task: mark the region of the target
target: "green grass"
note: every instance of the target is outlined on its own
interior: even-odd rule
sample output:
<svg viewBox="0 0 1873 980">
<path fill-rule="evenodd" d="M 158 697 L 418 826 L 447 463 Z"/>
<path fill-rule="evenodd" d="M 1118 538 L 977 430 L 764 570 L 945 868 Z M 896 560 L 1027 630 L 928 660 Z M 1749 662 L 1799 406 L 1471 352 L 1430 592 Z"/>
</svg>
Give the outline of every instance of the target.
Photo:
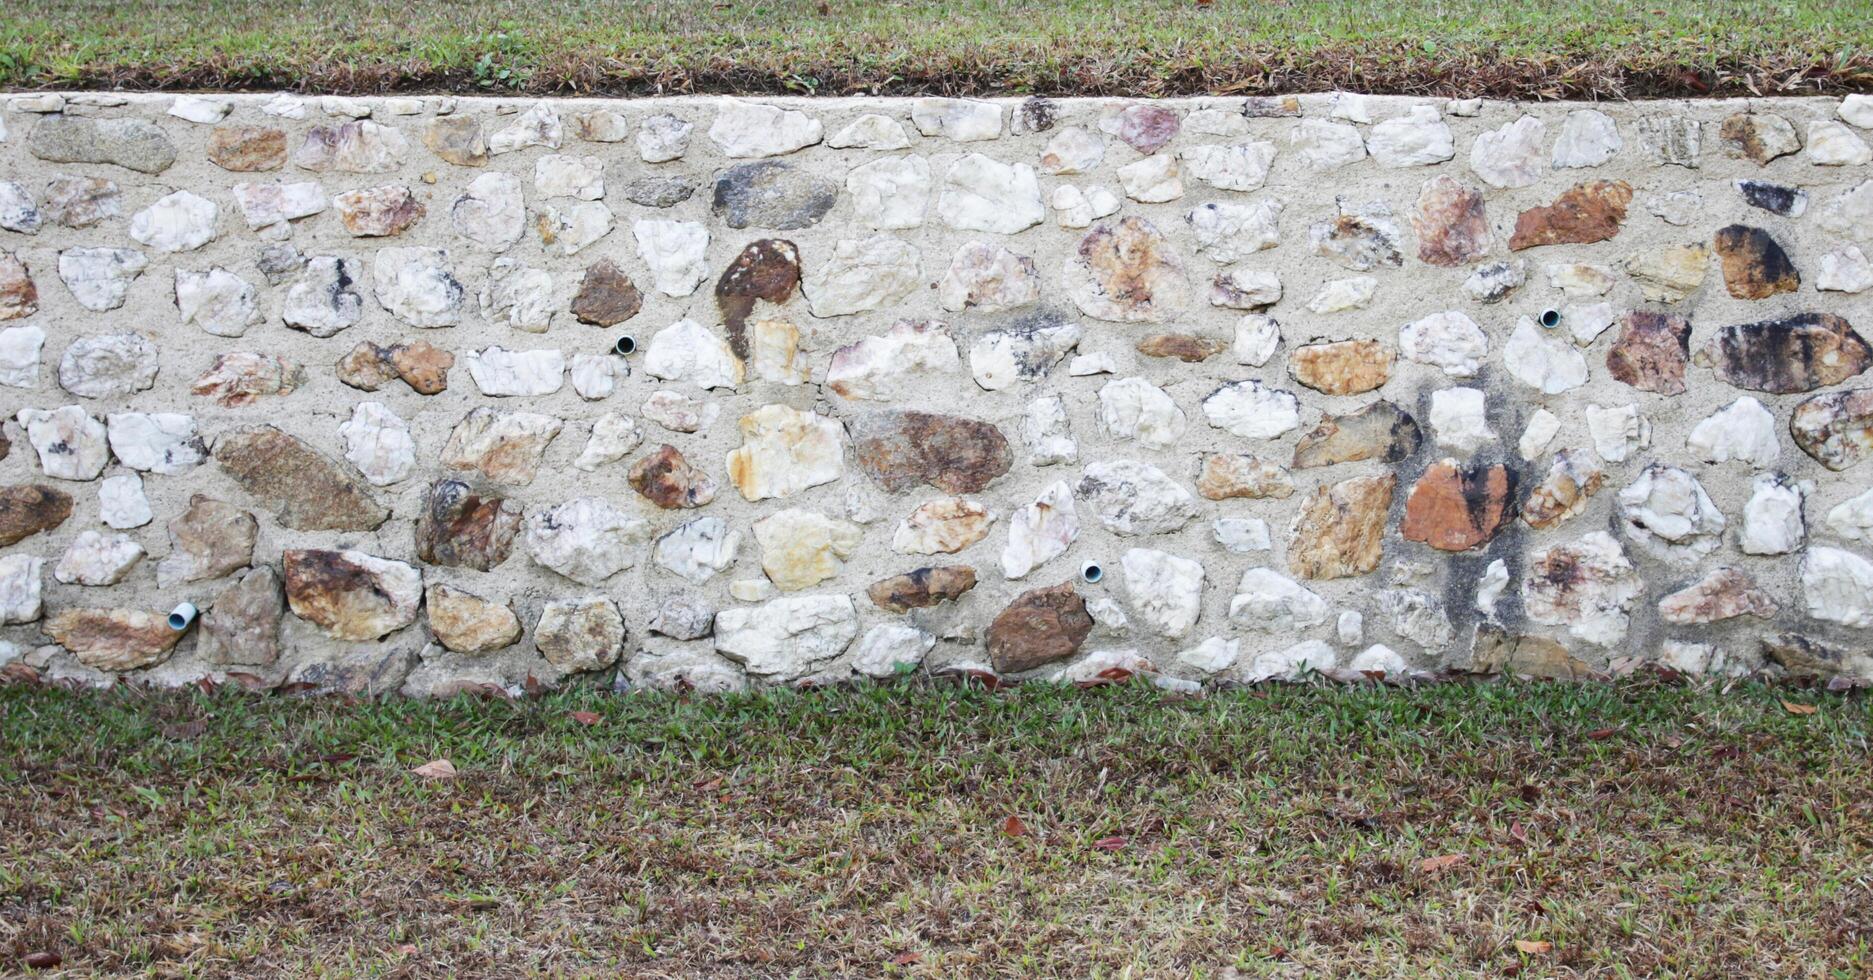
<svg viewBox="0 0 1873 980">
<path fill-rule="evenodd" d="M 588 0 L 303 0 L 172 0 L 108 3 L 95 0 L 39 0 L 10 4 L 0 15 L 0 87 L 302 88 L 347 94 L 435 88 L 467 92 L 1039 92 L 1057 94 L 1259 93 L 1348 88 L 1368 91 L 1546 97 L 1838 91 L 1873 87 L 1872 26 L 1865 3 L 1836 0 L 1652 0 L 1554 0 L 1434 2 L 1423 0 L 900 0 L 665 0 L 633 4 Z"/>
<path fill-rule="evenodd" d="M 71 971 L 179 976 L 329 975 L 940 976 L 1508 975 L 1865 977 L 1873 965 L 1873 701 L 1742 685 L 1725 693 L 1641 681 L 1614 686 L 1449 685 L 1411 690 L 1288 687 L 1187 699 L 1132 685 L 1082 691 L 1029 687 L 993 693 L 921 684 L 705 699 L 567 692 L 528 702 L 348 703 L 225 695 L 86 695 L 19 687 L 0 690 L 0 973 L 19 972 L 28 953 L 55 953 Z M 427 782 L 407 770 L 436 757 L 454 761 L 457 779 Z"/>
</svg>

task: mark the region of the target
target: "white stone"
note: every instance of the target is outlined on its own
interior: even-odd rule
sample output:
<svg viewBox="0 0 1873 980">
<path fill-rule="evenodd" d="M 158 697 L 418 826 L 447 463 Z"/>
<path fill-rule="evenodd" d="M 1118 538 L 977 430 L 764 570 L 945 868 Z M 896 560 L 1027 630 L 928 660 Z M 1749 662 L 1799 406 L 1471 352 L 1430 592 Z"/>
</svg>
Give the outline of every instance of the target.
<svg viewBox="0 0 1873 980">
<path fill-rule="evenodd" d="M 232 103 L 229 99 L 189 95 L 180 95 L 172 101 L 167 111 L 168 115 L 201 124 L 214 124 L 225 118 L 232 109 Z"/>
<path fill-rule="evenodd" d="M 1102 432 L 1111 438 L 1137 442 L 1149 449 L 1167 449 L 1178 441 L 1187 429 L 1186 416 L 1167 393 L 1144 378 L 1134 377 L 1107 382 L 1098 393 L 1099 408 L 1097 416 Z"/>
<path fill-rule="evenodd" d="M 839 480 L 844 474 L 845 430 L 839 421 L 777 404 L 768 404 L 741 418 L 738 424 L 743 444 L 728 455 L 726 470 L 748 501 L 792 496 L 814 486 Z"/>
<path fill-rule="evenodd" d="M 1063 176 L 1085 174 L 1094 171 L 1103 159 L 1106 147 L 1105 140 L 1097 134 L 1076 125 L 1061 129 L 1044 147 L 1039 158 L 1039 169 L 1042 174 Z"/>
<path fill-rule="evenodd" d="M 1535 411 L 1530 417 L 1518 442 L 1518 454 L 1526 461 L 1533 461 L 1542 455 L 1560 430 L 1561 424 L 1559 418 L 1543 407 Z"/>
<path fill-rule="evenodd" d="M 1022 418 L 1021 432 L 1030 465 L 1039 466 L 1076 463 L 1078 458 L 1078 446 L 1070 428 L 1063 398 L 1058 394 L 1047 394 L 1033 400 Z"/>
<path fill-rule="evenodd" d="M 769 514 L 753 523 L 752 531 L 760 547 L 763 572 L 781 591 L 798 591 L 838 576 L 843 570 L 842 562 L 856 551 L 863 538 L 863 528 L 857 524 L 804 509 L 791 508 Z"/>
<path fill-rule="evenodd" d="M 811 265 L 803 278 L 802 290 L 812 314 L 817 317 L 839 316 L 869 311 L 896 303 L 924 284 L 920 280 L 920 253 L 916 247 L 900 239 L 881 235 L 865 239 L 841 239 L 836 242 L 833 253 L 823 261 Z"/>
<path fill-rule="evenodd" d="M 1830 509 L 1826 518 L 1829 530 L 1846 540 L 1873 543 L 1873 489 L 1870 489 Z"/>
<path fill-rule="evenodd" d="M 1182 197 L 1184 193 L 1181 170 L 1176 154 L 1162 153 L 1146 157 L 1118 169 L 1117 176 L 1126 198 L 1143 203 L 1163 203 Z"/>
<path fill-rule="evenodd" d="M 743 381 L 744 365 L 735 356 L 726 341 L 695 321 L 684 319 L 658 331 L 652 338 L 643 362 L 643 371 L 652 377 L 672 381 L 686 381 L 700 388 L 735 388 Z"/>
<path fill-rule="evenodd" d="M 1563 309 L 1563 322 L 1576 345 L 1583 347 L 1589 346 L 1614 323 L 1616 316 L 1612 303 L 1602 302 L 1591 304 L 1570 304 Z"/>
<path fill-rule="evenodd" d="M 1571 297 L 1593 297 L 1606 294 L 1617 281 L 1612 271 L 1604 266 L 1588 264 L 1549 264 L 1545 270 L 1551 286 Z"/>
<path fill-rule="evenodd" d="M 912 121 L 921 134 L 927 136 L 942 136 L 958 142 L 993 140 L 1002 134 L 1003 125 L 1002 110 L 996 103 L 978 100 L 928 97 L 915 100 L 912 105 Z"/>
<path fill-rule="evenodd" d="M 1274 305 L 1283 297 L 1283 287 L 1278 274 L 1272 271 L 1252 269 L 1242 266 L 1233 266 L 1220 271 L 1213 279 L 1208 301 L 1213 306 L 1233 309 L 1258 310 Z"/>
<path fill-rule="evenodd" d="M 1116 600 L 1104 595 L 1090 595 L 1085 600 L 1087 613 L 1094 622 L 1094 631 L 1092 635 L 1104 637 L 1118 637 L 1128 635 L 1130 627 L 1129 618 Z"/>
<path fill-rule="evenodd" d="M 1584 385 L 1588 379 L 1588 368 L 1584 355 L 1568 343 L 1550 338 L 1528 316 L 1521 316 L 1504 348 L 1503 357 L 1505 368 L 1518 380 L 1544 394 L 1558 394 Z"/>
<path fill-rule="evenodd" d="M 263 320 L 259 307 L 257 290 L 252 284 L 224 268 L 216 267 L 206 271 L 176 270 L 174 279 L 175 301 L 182 323 L 196 325 L 209 334 L 221 337 L 239 337 Z"/>
<path fill-rule="evenodd" d="M 631 418 L 620 413 L 612 413 L 598 417 L 593 424 L 591 434 L 579 457 L 572 462 L 574 467 L 584 472 L 593 472 L 605 465 L 623 459 L 641 443 L 642 435 Z"/>
<path fill-rule="evenodd" d="M 1463 283 L 1464 292 L 1479 303 L 1497 303 L 1527 282 L 1526 262 L 1520 259 L 1507 262 L 1495 262 L 1479 267 Z"/>
<path fill-rule="evenodd" d="M 961 551 L 986 536 L 995 518 L 994 514 L 981 504 L 959 497 L 945 497 L 919 504 L 893 531 L 891 549 L 901 554 L 946 554 Z"/>
<path fill-rule="evenodd" d="M 1196 622 L 1201 612 L 1204 570 L 1199 562 L 1151 549 L 1131 548 L 1121 558 L 1121 568 L 1132 611 L 1143 624 L 1163 637 L 1177 638 L 1186 635 Z"/>
<path fill-rule="evenodd" d="M 543 333 L 548 330 L 560 302 L 555 298 L 552 277 L 545 270 L 530 267 L 515 259 L 504 257 L 495 260 L 478 298 L 482 311 L 490 320 L 526 333 Z"/>
<path fill-rule="evenodd" d="M 1687 447 L 1701 460 L 1712 463 L 1732 461 L 1743 462 L 1754 468 L 1766 468 L 1774 465 L 1779 455 L 1775 416 L 1755 398 L 1746 394 L 1698 423 L 1687 438 Z"/>
<path fill-rule="evenodd" d="M 99 485 L 100 520 L 114 529 L 125 530 L 146 525 L 153 520 L 153 513 L 144 492 L 141 477 L 134 473 L 107 477 Z"/>
<path fill-rule="evenodd" d="M 1272 546 L 1269 530 L 1265 521 L 1258 518 L 1219 518 L 1213 524 L 1213 537 L 1225 550 L 1232 553 L 1243 554 L 1270 550 Z"/>
<path fill-rule="evenodd" d="M 0 329 L 0 385 L 28 389 L 37 387 L 42 350 L 46 335 L 44 330 L 36 325 L 25 325 Z"/>
<path fill-rule="evenodd" d="M 98 398 L 126 395 L 152 387 L 159 369 L 157 348 L 146 337 L 133 333 L 83 336 L 72 342 L 60 359 L 58 379 L 60 386 L 79 397 Z"/>
<path fill-rule="evenodd" d="M 1864 140 L 1845 125 L 1831 120 L 1814 120 L 1809 123 L 1804 156 L 1816 166 L 1861 166 L 1873 161 L 1873 151 Z"/>
<path fill-rule="evenodd" d="M 416 466 L 416 445 L 407 423 L 381 402 L 365 401 L 354 405 L 351 417 L 339 427 L 346 449 L 345 456 L 371 484 L 378 486 L 388 486 L 408 478 Z"/>
<path fill-rule="evenodd" d="M 840 657 L 858 634 L 857 613 L 850 596 L 841 594 L 782 597 L 755 606 L 724 609 L 716 615 L 713 645 L 717 653 L 743 666 L 749 674 L 773 682 L 783 682 L 807 675 Z"/>
<path fill-rule="evenodd" d="M 1503 559 L 1494 559 L 1486 568 L 1478 583 L 1473 605 L 1476 611 L 1491 620 L 1495 620 L 1497 616 L 1496 606 L 1501 594 L 1506 588 L 1510 579 L 1506 563 Z"/>
<path fill-rule="evenodd" d="M 1367 276 L 1328 280 L 1307 304 L 1307 310 L 1321 315 L 1365 308 L 1370 303 L 1376 293 L 1377 279 Z"/>
<path fill-rule="evenodd" d="M 853 648 L 851 660 L 852 670 L 857 674 L 881 679 L 895 676 L 905 669 L 920 666 L 924 658 L 935 645 L 936 637 L 916 627 L 897 623 L 874 625 L 861 637 Z"/>
<path fill-rule="evenodd" d="M 1425 317 L 1402 326 L 1399 335 L 1399 354 L 1407 360 L 1439 367 L 1447 376 L 1462 378 L 1475 377 L 1488 353 L 1488 338 L 1472 318 L 1460 311 L 1450 310 Z"/>
<path fill-rule="evenodd" d="M 187 191 L 177 191 L 159 199 L 148 207 L 134 214 L 130 220 L 129 234 L 132 239 L 157 251 L 170 253 L 194 250 L 206 245 L 216 237 L 215 226 L 218 210 L 212 201 Z"/>
<path fill-rule="evenodd" d="M 1260 314 L 1249 314 L 1238 320 L 1235 328 L 1231 350 L 1237 364 L 1259 367 L 1263 365 L 1273 356 L 1281 341 L 1280 324 L 1271 317 Z"/>
<path fill-rule="evenodd" d="M 1823 229 L 1863 243 L 1873 241 L 1873 179 L 1863 181 L 1835 196 L 1818 215 L 1818 222 Z"/>
<path fill-rule="evenodd" d="M 488 152 L 495 156 L 531 147 L 560 148 L 563 138 L 563 128 L 557 112 L 550 103 L 540 102 L 519 115 L 513 123 L 488 136 Z"/>
<path fill-rule="evenodd" d="M 1299 401 L 1292 392 L 1265 387 L 1259 380 L 1229 382 L 1220 386 L 1203 400 L 1202 407 L 1209 424 L 1243 438 L 1271 439 L 1300 426 Z"/>
<path fill-rule="evenodd" d="M 873 229 L 890 230 L 916 228 L 923 223 L 931 191 L 931 175 L 927 160 L 921 155 L 880 158 L 853 168 L 847 176 L 846 185 L 856 219 Z"/>
<path fill-rule="evenodd" d="M 825 387 L 842 398 L 854 400 L 894 401 L 898 399 L 908 378 L 961 373 L 961 358 L 954 339 L 937 321 L 899 321 L 884 335 L 866 337 L 833 352 L 824 382 Z"/>
<path fill-rule="evenodd" d="M 811 370 L 807 352 L 801 349 L 799 329 L 788 321 L 771 319 L 756 319 L 750 326 L 750 358 L 753 376 L 757 379 L 789 386 L 798 386 L 810 380 Z"/>
<path fill-rule="evenodd" d="M 144 549 L 125 534 L 108 535 L 95 530 L 83 530 L 71 541 L 54 570 L 54 578 L 64 584 L 86 586 L 106 586 L 120 583 L 144 556 Z"/>
<path fill-rule="evenodd" d="M 576 156 L 568 154 L 547 154 L 536 160 L 534 170 L 535 189 L 543 197 L 572 197 L 588 201 L 602 199 L 605 195 L 602 159 L 595 156 Z"/>
<path fill-rule="evenodd" d="M 1289 137 L 1290 150 L 1299 155 L 1309 168 L 1319 171 L 1330 171 L 1358 162 L 1367 156 L 1366 144 L 1358 129 L 1348 124 L 1316 119 L 1304 119 L 1291 130 Z"/>
<path fill-rule="evenodd" d="M 1585 412 L 1588 430 L 1596 452 L 1604 461 L 1616 463 L 1624 461 L 1634 452 L 1650 445 L 1651 426 L 1635 404 L 1607 407 L 1590 403 Z"/>
<path fill-rule="evenodd" d="M 1808 550 L 1802 561 L 1801 576 L 1807 613 L 1814 619 L 1860 629 L 1873 628 L 1873 563 L 1853 553 L 1830 547 L 1816 546 Z"/>
<path fill-rule="evenodd" d="M 372 113 L 372 106 L 363 100 L 339 96 L 325 96 L 320 99 L 320 109 L 327 114 L 352 119 L 368 118 Z"/>
<path fill-rule="evenodd" d="M 731 158 L 754 158 L 787 154 L 821 142 L 823 134 L 822 124 L 805 113 L 736 98 L 723 98 L 717 102 L 717 114 L 707 133 L 724 155 Z"/>
<path fill-rule="evenodd" d="M 1240 641 L 1218 637 L 1209 637 L 1193 647 L 1178 652 L 1175 659 L 1202 675 L 1212 675 L 1227 669 L 1234 665 L 1240 657 Z"/>
<path fill-rule="evenodd" d="M 1646 203 L 1647 210 L 1669 225 L 1681 227 L 1689 225 L 1698 219 L 1702 213 L 1702 204 L 1701 195 L 1692 190 L 1679 190 L 1648 199 Z"/>
<path fill-rule="evenodd" d="M 705 256 L 710 236 L 705 226 L 695 222 L 654 219 L 641 219 L 632 223 L 639 256 L 650 270 L 654 287 L 660 292 L 673 297 L 689 296 L 711 275 Z"/>
<path fill-rule="evenodd" d="M 0 555 L 0 625 L 29 623 L 39 620 L 43 611 L 43 573 L 44 559 L 32 554 L 15 554 Z M 4 665 L 6 658 L 0 655 L 0 665 Z"/>
<path fill-rule="evenodd" d="M 1057 223 L 1064 228 L 1086 228 L 1099 219 L 1117 213 L 1123 205 L 1119 197 L 1103 187 L 1095 186 L 1084 189 L 1064 184 L 1055 188 L 1050 198 L 1050 205 L 1056 212 Z"/>
<path fill-rule="evenodd" d="M 1873 287 L 1873 265 L 1857 246 L 1849 245 L 1823 254 L 1814 286 L 1819 291 L 1835 291 L 1847 293 L 1859 293 Z"/>
<path fill-rule="evenodd" d="M 1412 107 L 1406 115 L 1381 122 L 1372 128 L 1366 140 L 1367 150 L 1380 166 L 1391 168 L 1431 165 L 1452 159 L 1455 154 L 1453 136 L 1434 106 L 1418 105 Z"/>
<path fill-rule="evenodd" d="M 450 207 L 450 224 L 459 235 L 490 251 L 502 252 L 514 245 L 524 233 L 526 212 L 520 179 L 515 173 L 489 172 L 477 176 Z"/>
<path fill-rule="evenodd" d="M 528 513 L 520 537 L 533 561 L 582 585 L 595 587 L 635 562 L 637 546 L 648 538 L 650 525 L 645 521 L 626 514 L 601 497 L 584 497 Z"/>
<path fill-rule="evenodd" d="M 1499 438 L 1488 422 L 1485 392 L 1481 389 L 1456 387 L 1432 391 L 1429 420 L 1438 444 L 1467 453 L 1472 453 Z"/>
<path fill-rule="evenodd" d="M 1117 373 L 1117 361 L 1110 352 L 1099 352 L 1092 354 L 1075 356 L 1069 363 L 1068 376 L 1078 377 Z"/>
<path fill-rule="evenodd" d="M 957 250 L 945 275 L 938 283 L 937 294 L 939 303 L 946 311 L 957 312 L 971 310 L 981 313 L 994 313 L 1033 303 L 1041 298 L 1040 278 L 1033 260 L 998 244 L 977 241 L 965 243 Z"/>
<path fill-rule="evenodd" d="M 1647 467 L 1634 482 L 1619 491 L 1617 502 L 1623 532 L 1627 538 L 1655 557 L 1674 561 L 1693 562 L 1714 550 L 1720 544 L 1726 520 L 1695 477 L 1683 469 L 1654 462 Z"/>
<path fill-rule="evenodd" d="M 482 394 L 491 397 L 540 397 L 557 392 L 563 385 L 566 365 L 563 353 L 557 349 L 543 349 L 524 351 L 510 351 L 497 345 L 477 351 L 471 350 L 464 355 L 466 369 Z"/>
<path fill-rule="evenodd" d="M 1266 652 L 1257 655 L 1242 675 L 1244 682 L 1252 684 L 1274 680 L 1297 679 L 1309 672 L 1333 670 L 1337 663 L 1337 655 L 1329 644 L 1318 640 L 1307 640 L 1293 645 L 1283 650 Z"/>
<path fill-rule="evenodd" d="M 1743 524 L 1737 544 L 1744 554 L 1761 555 L 1790 554 L 1806 544 L 1806 526 L 1803 512 L 1807 493 L 1804 487 L 1777 473 L 1760 473 L 1753 479 L 1751 496 L 1745 506 Z"/>
<path fill-rule="evenodd" d="M 1573 543 L 1550 546 L 1531 555 L 1522 585 L 1524 610 L 1529 620 L 1540 625 L 1566 626 L 1571 636 L 1599 646 L 1612 646 L 1624 641 L 1629 623 L 1628 611 L 1634 599 L 1644 592 L 1644 584 L 1616 540 L 1603 531 L 1593 531 Z M 1540 574 L 1540 568 L 1565 567 L 1571 572 L 1558 582 Z"/>
<path fill-rule="evenodd" d="M 1595 109 L 1576 109 L 1569 112 L 1559 131 L 1552 156 L 1554 168 L 1582 168 L 1597 167 L 1609 161 L 1624 145 L 1612 118 Z"/>
<path fill-rule="evenodd" d="M 31 235 L 38 232 L 43 219 L 28 190 L 17 182 L 0 180 L 0 229 Z"/>
<path fill-rule="evenodd" d="M 260 107 L 262 112 L 280 118 L 299 120 L 306 118 L 307 110 L 304 99 L 280 92 Z"/>
<path fill-rule="evenodd" d="M 732 528 L 725 520 L 715 517 L 702 517 L 684 523 L 657 539 L 653 554 L 655 564 L 693 584 L 702 585 L 735 562 L 742 540 L 741 532 Z"/>
<path fill-rule="evenodd" d="M 610 354 L 578 353 L 573 356 L 569 370 L 569 375 L 573 388 L 580 398 L 589 401 L 598 401 L 609 397 L 615 390 L 621 370 L 628 375 L 628 370 L 620 359 Z"/>
<path fill-rule="evenodd" d="M 1005 164 L 983 155 L 971 153 L 958 160 L 945 175 L 937 206 L 938 215 L 952 228 L 1004 234 L 1013 234 L 1040 223 L 1047 215 L 1034 169 L 1026 164 Z"/>
<path fill-rule="evenodd" d="M 384 309 L 410 325 L 422 328 L 454 326 L 460 322 L 465 290 L 450 271 L 449 254 L 445 248 L 388 247 L 378 250 L 374 258 L 373 277 L 376 297 Z"/>
<path fill-rule="evenodd" d="M 1284 205 L 1272 198 L 1265 198 L 1252 205 L 1229 202 L 1213 202 L 1202 205 L 1187 212 L 1185 219 L 1195 237 L 1198 252 L 1220 264 L 1226 265 L 1259 251 L 1275 247 L 1279 242 L 1279 219 Z"/>
<path fill-rule="evenodd" d="M 833 148 L 847 148 L 885 151 L 907 148 L 911 142 L 902 124 L 895 119 L 876 113 L 866 113 L 826 139 L 826 146 Z"/>
<path fill-rule="evenodd" d="M 288 289 L 283 303 L 282 318 L 287 325 L 304 331 L 315 337 L 328 337 L 357 323 L 363 312 L 363 298 L 357 290 L 363 275 L 362 262 L 356 259 L 314 255 Z"/>
<path fill-rule="evenodd" d="M 1231 621 L 1249 630 L 1286 635 L 1311 628 L 1327 622 L 1330 607 L 1325 599 L 1278 572 L 1264 566 L 1245 570 L 1230 601 L 1228 617 Z"/>
<path fill-rule="evenodd" d="M 118 461 L 130 469 L 168 475 L 183 474 L 204 462 L 208 454 L 192 416 L 178 413 L 113 413 L 107 416 L 107 432 L 111 451 Z"/>
<path fill-rule="evenodd" d="M 1074 490 L 1076 498 L 1085 503 L 1106 529 L 1122 536 L 1168 534 L 1180 529 L 1197 515 L 1196 500 L 1187 489 L 1155 466 L 1131 460 L 1110 460 L 1088 463 L 1083 471 L 1083 478 Z"/>
<path fill-rule="evenodd" d="M 1225 137 L 1246 136 L 1250 130 L 1247 120 L 1240 112 L 1225 108 L 1201 108 L 1190 112 L 1183 121 L 1183 130 L 1192 134 Z"/>
<path fill-rule="evenodd" d="M 641 159 L 647 163 L 661 163 L 680 159 L 688 150 L 693 128 L 691 123 L 669 114 L 657 114 L 645 118 L 640 125 L 636 140 L 636 145 Z"/>
<path fill-rule="evenodd" d="M 675 432 L 698 432 L 711 428 L 721 411 L 721 402 L 714 400 L 700 400 L 675 391 L 659 390 L 648 395 L 641 408 L 642 418 Z"/>
<path fill-rule="evenodd" d="M 105 424 L 91 417 L 81 406 L 69 405 L 54 410 L 22 409 L 17 414 L 17 421 L 37 453 L 41 470 L 47 477 L 86 482 L 97 477 L 109 458 Z"/>
<path fill-rule="evenodd" d="M 1535 185 L 1547 172 L 1550 166 L 1542 151 L 1546 133 L 1544 124 L 1534 116 L 1524 115 L 1510 123 L 1477 136 L 1472 145 L 1470 160 L 1472 170 L 1488 185 L 1499 188 L 1520 188 Z"/>
<path fill-rule="evenodd" d="M 1032 503 L 1016 511 L 1009 522 L 1008 540 L 999 560 L 1005 577 L 1011 580 L 1023 578 L 1034 569 L 1065 553 L 1079 534 L 1079 522 L 1072 492 L 1065 481 L 1056 481 L 1044 489 Z"/>
<path fill-rule="evenodd" d="M 1863 129 L 1873 128 L 1873 95 L 1852 94 L 1846 96 L 1837 108 L 1839 117 L 1850 124 Z"/>
<path fill-rule="evenodd" d="M 80 306 L 95 312 L 102 312 L 118 308 L 125 302 L 130 285 L 147 267 L 148 259 L 136 250 L 99 247 L 82 247 L 63 250 L 58 257 L 58 274 Z"/>
<path fill-rule="evenodd" d="M 614 227 L 613 213 L 603 202 L 589 201 L 572 204 L 562 208 L 555 205 L 546 205 L 536 221 L 536 228 L 545 246 L 557 246 L 558 255 L 567 256 L 575 254 L 606 236 Z M 644 255 L 641 237 L 639 243 L 639 255 Z M 647 264 L 652 264 L 654 274 L 660 268 L 647 260 Z"/>
</svg>

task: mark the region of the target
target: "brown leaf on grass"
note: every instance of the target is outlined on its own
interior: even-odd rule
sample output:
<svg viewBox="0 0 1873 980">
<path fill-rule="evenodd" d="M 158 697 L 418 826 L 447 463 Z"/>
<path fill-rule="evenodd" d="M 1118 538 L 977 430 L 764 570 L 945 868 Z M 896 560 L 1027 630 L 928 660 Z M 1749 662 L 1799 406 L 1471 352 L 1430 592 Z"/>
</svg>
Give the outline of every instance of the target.
<svg viewBox="0 0 1873 980">
<path fill-rule="evenodd" d="M 164 738 L 181 741 L 194 739 L 205 733 L 208 727 L 206 719 L 196 719 L 191 721 L 175 723 L 163 726 L 161 733 Z"/>
<path fill-rule="evenodd" d="M 1460 853 L 1438 856 L 1423 859 L 1420 863 L 1420 868 L 1423 873 L 1430 874 L 1439 874 L 1466 860 L 1467 855 Z"/>
<path fill-rule="evenodd" d="M 894 957 L 890 961 L 893 965 L 902 966 L 914 965 L 921 961 L 921 954 L 914 952 L 906 952 Z"/>
<path fill-rule="evenodd" d="M 457 774 L 457 769 L 449 759 L 436 759 L 416 767 L 410 771 L 414 774 L 429 779 L 438 780 L 453 779 Z"/>
<path fill-rule="evenodd" d="M 568 714 L 572 720 L 582 725 L 589 726 L 597 725 L 601 720 L 601 716 L 596 713 L 588 711 L 572 711 Z"/>
<path fill-rule="evenodd" d="M 1814 705 L 1792 702 L 1783 699 L 1779 702 L 1788 714 L 1802 716 L 1815 715 L 1819 709 Z"/>
<path fill-rule="evenodd" d="M 1029 831 L 1024 822 L 1017 815 L 1009 815 L 1002 825 L 1002 832 L 1006 835 L 1012 837 L 1019 837 L 1028 835 Z"/>
<path fill-rule="evenodd" d="M 1618 729 L 1614 728 L 1601 728 L 1587 732 L 1586 737 L 1591 740 L 1598 741 L 1602 741 L 1610 738 L 1617 733 Z"/>
<path fill-rule="evenodd" d="M 1115 852 L 1124 848 L 1128 845 L 1128 839 L 1123 836 L 1110 836 L 1096 841 L 1092 845 L 1093 849 L 1110 852 Z"/>
<path fill-rule="evenodd" d="M 1520 952 L 1530 955 L 1536 955 L 1550 952 L 1554 946 L 1551 942 L 1538 940 L 1515 940 L 1515 946 Z"/>
<path fill-rule="evenodd" d="M 62 964 L 62 958 L 59 953 L 47 951 L 36 951 L 25 955 L 22 960 L 25 966 L 38 970 L 54 969 Z"/>
<path fill-rule="evenodd" d="M 1100 672 L 1094 678 L 1076 682 L 1076 687 L 1086 689 L 1116 684 L 1122 684 L 1130 680 L 1133 676 L 1133 672 L 1124 668 L 1116 667 L 1110 667 Z"/>
<path fill-rule="evenodd" d="M 1509 827 L 1509 834 L 1515 839 L 1523 844 L 1527 844 L 1529 840 L 1526 829 L 1519 820 L 1514 820 Z"/>
</svg>

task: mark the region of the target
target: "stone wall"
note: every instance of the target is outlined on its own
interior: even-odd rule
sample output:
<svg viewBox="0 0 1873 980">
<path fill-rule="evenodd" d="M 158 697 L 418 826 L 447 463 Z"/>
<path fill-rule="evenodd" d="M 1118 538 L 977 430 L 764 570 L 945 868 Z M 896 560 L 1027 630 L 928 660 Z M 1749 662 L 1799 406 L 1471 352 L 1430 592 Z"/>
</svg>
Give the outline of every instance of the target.
<svg viewBox="0 0 1873 980">
<path fill-rule="evenodd" d="M 1652 662 L 1683 673 L 1873 675 L 1873 389 L 1863 379 L 1873 217 L 1869 99 L 1582 105 L 1322 96 L 1174 101 L 670 100 L 525 102 L 446 99 L 14 95 L 0 118 L 0 661 L 48 678 L 430 694 L 481 684 L 526 691 L 581 675 L 625 686 L 821 683 L 919 668 L 1081 681 L 1138 672 L 1172 687 L 1325 673 L 1612 675 Z M 163 620 L 182 601 L 204 610 L 185 632 Z"/>
</svg>

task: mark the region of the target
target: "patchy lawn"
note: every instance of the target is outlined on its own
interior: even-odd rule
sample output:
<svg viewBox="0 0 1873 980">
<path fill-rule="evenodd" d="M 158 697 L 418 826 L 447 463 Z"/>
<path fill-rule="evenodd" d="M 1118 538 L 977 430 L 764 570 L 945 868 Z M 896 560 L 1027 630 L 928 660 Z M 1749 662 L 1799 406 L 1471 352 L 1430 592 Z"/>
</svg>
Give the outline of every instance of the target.
<svg viewBox="0 0 1873 980">
<path fill-rule="evenodd" d="M 227 695 L 88 695 L 19 687 L 0 690 L 0 974 L 57 956 L 67 971 L 196 976 L 379 974 L 1090 976 L 1349 975 L 1866 976 L 1873 966 L 1873 700 L 1742 686 L 1725 694 L 1641 680 L 1616 686 L 1449 685 L 1408 691 L 1294 687 L 1186 699 L 1134 684 L 1079 692 L 1033 687 L 992 693 L 922 684 L 706 699 L 569 692 L 530 702 L 350 703 Z M 454 779 L 425 779 L 409 770 L 437 758 L 454 763 Z"/>
<path fill-rule="evenodd" d="M 1553 98 L 1873 90 L 1873 33 L 1864 4 L 1831 0 L 1523 0 L 888 0 L 671 0 L 621 4 L 603 0 L 257 0 L 144 0 L 136 3 L 30 0 L 0 11 L 0 87 L 283 88 L 358 94 L 405 90 L 645 93 L 649 92 L 850 93 L 1248 94 L 1332 89 Z"/>
</svg>

